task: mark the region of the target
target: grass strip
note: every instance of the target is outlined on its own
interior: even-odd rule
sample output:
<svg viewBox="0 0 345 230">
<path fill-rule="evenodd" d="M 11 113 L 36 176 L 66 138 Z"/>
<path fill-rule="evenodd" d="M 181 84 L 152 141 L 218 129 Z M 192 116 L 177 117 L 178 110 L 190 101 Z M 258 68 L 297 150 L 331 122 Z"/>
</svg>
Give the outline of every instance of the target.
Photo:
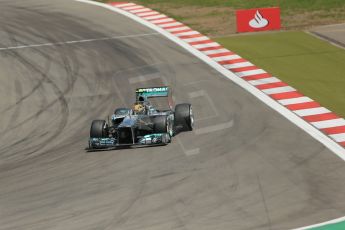
<svg viewBox="0 0 345 230">
<path fill-rule="evenodd" d="M 235 10 L 240 9 L 244 9 L 260 7 L 266 7 L 279 6 L 281 9 L 281 15 L 282 25 L 285 30 L 297 30 L 306 29 L 313 26 L 336 23 L 340 23 L 345 21 L 345 0 L 297 0 L 260 0 L 258 1 L 250 0 L 166 0 L 132 0 L 128 2 L 140 4 L 159 11 L 169 16 L 181 21 L 195 29 L 209 36 L 222 36 L 236 33 L 236 27 Z M 112 2 L 109 0 L 97 0 L 103 2 Z"/>
<path fill-rule="evenodd" d="M 314 37 L 304 32 L 297 32 L 287 32 L 267 33 L 233 36 L 214 39 L 225 47 L 234 52 L 247 59 L 256 65 L 281 79 L 283 81 L 294 87 L 304 94 L 310 97 L 329 109 L 341 116 L 345 118 L 345 50 L 334 46 L 327 42 Z"/>
</svg>

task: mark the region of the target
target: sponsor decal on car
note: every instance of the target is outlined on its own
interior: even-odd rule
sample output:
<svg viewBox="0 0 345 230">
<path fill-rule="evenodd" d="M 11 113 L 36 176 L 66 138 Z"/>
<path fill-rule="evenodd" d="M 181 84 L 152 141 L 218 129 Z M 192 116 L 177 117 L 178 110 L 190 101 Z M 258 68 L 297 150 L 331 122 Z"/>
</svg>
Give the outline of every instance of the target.
<svg viewBox="0 0 345 230">
<path fill-rule="evenodd" d="M 137 89 L 138 94 L 139 93 L 148 92 L 166 92 L 168 91 L 168 87 L 156 87 L 154 88 L 141 88 Z"/>
</svg>

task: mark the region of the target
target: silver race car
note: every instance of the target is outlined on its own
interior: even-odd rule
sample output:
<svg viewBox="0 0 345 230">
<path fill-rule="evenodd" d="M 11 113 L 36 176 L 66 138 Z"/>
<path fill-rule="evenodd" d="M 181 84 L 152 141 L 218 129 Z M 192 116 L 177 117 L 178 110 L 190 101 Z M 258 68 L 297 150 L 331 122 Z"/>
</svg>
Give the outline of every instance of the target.
<svg viewBox="0 0 345 230">
<path fill-rule="evenodd" d="M 156 145 L 166 145 L 171 142 L 171 138 L 180 132 L 193 130 L 194 118 L 191 104 L 185 103 L 176 105 L 174 109 L 172 107 L 171 91 L 168 86 L 161 87 L 139 88 L 136 91 L 136 99 L 132 108 L 119 108 L 115 109 L 114 113 L 111 117 L 111 121 L 99 120 L 92 121 L 90 132 L 89 145 L 89 150 L 114 148 L 122 146 L 133 146 Z M 169 109 L 159 110 L 149 101 L 158 98 L 164 98 L 168 99 Z"/>
</svg>

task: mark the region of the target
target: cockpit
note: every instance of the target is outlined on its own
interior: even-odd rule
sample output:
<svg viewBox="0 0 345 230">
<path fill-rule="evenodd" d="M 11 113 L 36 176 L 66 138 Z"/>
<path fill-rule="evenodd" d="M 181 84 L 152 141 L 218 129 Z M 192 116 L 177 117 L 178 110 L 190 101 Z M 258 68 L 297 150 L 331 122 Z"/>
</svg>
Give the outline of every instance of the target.
<svg viewBox="0 0 345 230">
<path fill-rule="evenodd" d="M 145 106 L 146 107 L 144 103 L 139 102 L 135 102 L 137 103 L 134 103 L 132 110 L 134 115 L 142 115 L 146 114 L 146 110 Z"/>
<path fill-rule="evenodd" d="M 133 105 L 132 110 L 134 115 L 144 115 L 148 114 L 149 110 L 150 106 L 151 107 L 149 102 L 143 96 L 139 96 L 136 101 Z"/>
<path fill-rule="evenodd" d="M 125 108 L 119 108 L 115 110 L 114 113 L 111 118 L 112 120 L 113 125 L 116 126 L 120 124 L 124 119 L 127 116 L 131 114 L 131 109 Z"/>
</svg>

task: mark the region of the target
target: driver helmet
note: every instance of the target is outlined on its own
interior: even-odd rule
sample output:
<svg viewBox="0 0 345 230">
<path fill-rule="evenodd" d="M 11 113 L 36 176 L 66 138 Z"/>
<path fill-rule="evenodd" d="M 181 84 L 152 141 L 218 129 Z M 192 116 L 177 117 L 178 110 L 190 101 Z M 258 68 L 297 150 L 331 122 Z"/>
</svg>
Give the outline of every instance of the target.
<svg viewBox="0 0 345 230">
<path fill-rule="evenodd" d="M 145 107 L 142 103 L 135 103 L 133 106 L 134 115 L 135 114 L 140 114 L 144 113 Z"/>
</svg>

